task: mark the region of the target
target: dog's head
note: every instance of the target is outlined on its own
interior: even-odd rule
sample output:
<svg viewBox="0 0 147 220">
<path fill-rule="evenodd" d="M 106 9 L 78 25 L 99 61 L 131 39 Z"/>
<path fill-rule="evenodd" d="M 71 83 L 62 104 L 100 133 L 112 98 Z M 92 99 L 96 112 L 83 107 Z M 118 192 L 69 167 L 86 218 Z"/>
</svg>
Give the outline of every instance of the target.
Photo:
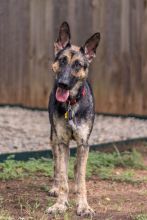
<svg viewBox="0 0 147 220">
<path fill-rule="evenodd" d="M 99 43 L 100 39 L 100 33 L 96 33 L 86 41 L 86 42 L 83 47 L 79 47 L 72 45 L 71 46 L 70 39 L 71 35 L 69 26 L 67 22 L 63 22 L 60 28 L 59 33 L 57 40 L 54 45 L 55 49 L 55 59 L 52 65 L 52 69 L 56 74 L 56 84 L 57 82 L 56 99 L 60 102 L 66 102 L 69 96 L 71 96 L 71 97 L 75 96 L 82 84 L 85 79 L 87 78 L 89 65 L 93 58 L 95 57 L 96 53 L 96 49 Z"/>
</svg>

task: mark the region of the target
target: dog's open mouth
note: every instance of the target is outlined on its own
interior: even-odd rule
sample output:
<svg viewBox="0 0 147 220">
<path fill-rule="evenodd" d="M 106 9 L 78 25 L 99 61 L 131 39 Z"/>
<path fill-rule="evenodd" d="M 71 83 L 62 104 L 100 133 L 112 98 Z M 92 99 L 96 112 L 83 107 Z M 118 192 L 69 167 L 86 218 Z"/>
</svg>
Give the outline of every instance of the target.
<svg viewBox="0 0 147 220">
<path fill-rule="evenodd" d="M 57 101 L 62 102 L 66 102 L 69 96 L 69 90 L 68 90 L 58 87 L 56 91 L 56 97 Z"/>
</svg>

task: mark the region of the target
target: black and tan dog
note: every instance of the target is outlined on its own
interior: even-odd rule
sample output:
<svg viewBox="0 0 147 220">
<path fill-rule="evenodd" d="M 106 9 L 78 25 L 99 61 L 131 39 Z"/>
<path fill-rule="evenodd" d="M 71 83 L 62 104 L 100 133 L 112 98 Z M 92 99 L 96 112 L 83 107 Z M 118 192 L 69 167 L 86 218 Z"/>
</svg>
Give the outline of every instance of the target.
<svg viewBox="0 0 147 220">
<path fill-rule="evenodd" d="M 77 214 L 82 216 L 95 214 L 88 204 L 87 200 L 85 179 L 86 165 L 89 150 L 88 141 L 93 126 L 94 118 L 94 106 L 92 90 L 87 80 L 89 65 L 96 53 L 96 49 L 100 40 L 100 34 L 98 33 L 94 34 L 90 39 L 88 39 L 83 47 L 78 47 L 70 44 L 70 28 L 66 21 L 60 27 L 58 39 L 55 43 L 55 59 L 52 68 L 56 75 L 54 87 L 50 96 L 49 109 L 49 114 L 51 126 L 51 141 L 54 160 L 54 183 L 50 193 L 51 196 L 58 196 L 57 201 L 53 206 L 48 208 L 48 213 L 61 213 L 67 210 L 68 206 L 68 194 L 69 190 L 68 185 L 68 179 L 67 170 L 69 155 L 69 143 L 72 139 L 76 141 L 77 145 L 77 157 L 74 172 L 75 170 L 75 189 L 77 197 Z"/>
</svg>

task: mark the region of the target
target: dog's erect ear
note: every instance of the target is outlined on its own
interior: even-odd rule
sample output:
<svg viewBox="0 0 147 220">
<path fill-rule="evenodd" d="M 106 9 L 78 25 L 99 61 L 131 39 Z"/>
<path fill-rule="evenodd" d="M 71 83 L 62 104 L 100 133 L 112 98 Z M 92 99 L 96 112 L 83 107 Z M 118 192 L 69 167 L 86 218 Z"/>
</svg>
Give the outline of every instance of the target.
<svg viewBox="0 0 147 220">
<path fill-rule="evenodd" d="M 86 42 L 85 44 L 81 49 L 82 53 L 83 51 L 89 62 L 93 61 L 92 60 L 94 56 L 95 58 L 97 46 L 99 45 L 100 37 L 100 33 L 96 33 L 90 37 Z"/>
<path fill-rule="evenodd" d="M 70 32 L 70 28 L 67 22 L 63 22 L 60 27 L 59 32 L 59 34 L 57 40 L 54 44 L 55 50 L 55 56 L 60 50 L 64 49 L 68 44 L 70 47 L 70 39 L 71 35 Z"/>
</svg>

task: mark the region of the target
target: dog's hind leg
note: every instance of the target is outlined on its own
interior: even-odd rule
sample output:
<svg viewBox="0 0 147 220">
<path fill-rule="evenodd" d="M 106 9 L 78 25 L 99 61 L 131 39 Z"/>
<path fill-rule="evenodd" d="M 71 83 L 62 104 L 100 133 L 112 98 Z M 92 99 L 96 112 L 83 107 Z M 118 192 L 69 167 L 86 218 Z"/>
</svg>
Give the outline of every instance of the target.
<svg viewBox="0 0 147 220">
<path fill-rule="evenodd" d="M 77 166 L 76 170 L 77 170 L 76 176 L 77 198 L 77 215 L 82 216 L 91 216 L 95 213 L 94 212 L 88 204 L 87 199 L 86 184 L 85 180 L 86 172 L 86 168 L 87 160 L 88 156 L 89 148 L 88 146 L 80 145 L 77 149 Z"/>
<path fill-rule="evenodd" d="M 59 194 L 57 200 L 57 202 L 51 207 L 49 207 L 47 211 L 49 214 L 54 213 L 62 213 L 66 211 L 68 207 L 68 194 L 69 190 L 68 185 L 68 176 L 67 169 L 69 154 L 69 147 L 67 145 L 63 144 L 59 144 L 59 168 L 60 166 L 59 175 L 60 182 L 59 189 Z"/>
</svg>

